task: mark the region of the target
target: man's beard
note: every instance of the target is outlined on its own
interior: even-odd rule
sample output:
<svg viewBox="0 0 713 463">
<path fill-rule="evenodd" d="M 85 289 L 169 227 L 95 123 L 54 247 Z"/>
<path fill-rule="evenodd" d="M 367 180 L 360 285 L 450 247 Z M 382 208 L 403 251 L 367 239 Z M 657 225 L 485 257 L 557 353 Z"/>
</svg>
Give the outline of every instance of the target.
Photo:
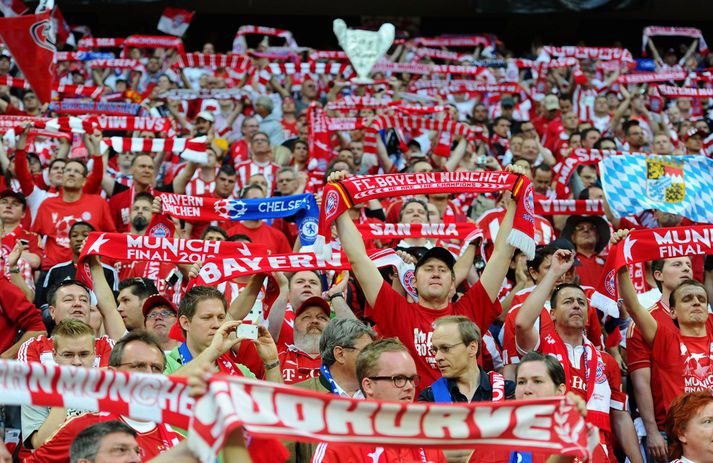
<svg viewBox="0 0 713 463">
<path fill-rule="evenodd" d="M 320 353 L 319 344 L 322 333 L 316 334 L 311 334 L 303 333 L 297 330 L 293 331 L 294 342 L 295 346 L 308 353 Z"/>
<path fill-rule="evenodd" d="M 136 216 L 132 221 L 132 226 L 137 232 L 141 232 L 145 230 L 148 226 L 149 222 L 148 219 L 142 216 Z"/>
</svg>

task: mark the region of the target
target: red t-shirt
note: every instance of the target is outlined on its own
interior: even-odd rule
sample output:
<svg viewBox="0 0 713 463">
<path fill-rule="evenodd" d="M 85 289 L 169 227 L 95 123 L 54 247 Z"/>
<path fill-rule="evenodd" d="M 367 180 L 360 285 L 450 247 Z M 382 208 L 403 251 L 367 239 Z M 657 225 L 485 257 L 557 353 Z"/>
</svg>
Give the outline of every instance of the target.
<svg viewBox="0 0 713 463">
<path fill-rule="evenodd" d="M 376 329 L 383 337 L 398 337 L 408 349 L 415 361 L 421 380 L 419 391 L 441 377 L 434 357 L 430 351 L 433 329 L 432 324 L 438 318 L 448 315 L 462 315 L 468 317 L 478 325 L 482 331 L 486 331 L 502 311 L 499 301 L 492 302 L 480 281 L 473 285 L 456 303 L 450 303 L 443 309 L 435 310 L 424 307 L 417 303 L 410 303 L 393 289 L 389 283 L 384 281 L 378 294 L 374 308 L 367 307 L 365 315 L 376 323 Z"/>
<path fill-rule="evenodd" d="M 289 345 L 286 350 L 280 352 L 279 357 L 283 378 L 285 384 L 293 384 L 315 377 L 319 376 L 321 364 L 321 356 L 313 358 L 293 345 Z"/>
<path fill-rule="evenodd" d="M 73 254 L 69 246 L 69 230 L 76 221 L 86 221 L 95 227 L 97 231 L 115 232 L 116 230 L 109 207 L 104 199 L 97 195 L 83 194 L 80 200 L 70 203 L 65 202 L 60 196 L 46 199 L 38 210 L 37 217 L 33 225 L 33 231 L 47 237 L 41 268 L 46 270 L 59 263 L 72 260 Z"/>
<path fill-rule="evenodd" d="M 114 222 L 118 232 L 124 233 L 129 230 L 130 214 L 133 199 L 131 195 L 133 193 L 133 189 L 128 189 L 114 195 L 109 200 L 109 206 L 112 218 Z"/>
<path fill-rule="evenodd" d="M 262 222 L 257 228 L 248 228 L 240 222 L 238 222 L 227 231 L 228 235 L 243 234 L 249 236 L 253 243 L 266 245 L 268 250 L 273 254 L 280 254 L 291 253 L 292 250 L 287 239 L 283 233 L 276 229 Z"/>
<path fill-rule="evenodd" d="M 658 371 L 662 390 L 664 410 L 668 410 L 671 401 L 683 393 L 713 389 L 713 361 L 711 361 L 713 342 L 713 333 L 708 329 L 708 335 L 701 337 L 694 337 L 682 336 L 678 330 L 664 324 L 660 324 L 653 341 L 652 348 L 653 369 Z"/>
<path fill-rule="evenodd" d="M 125 421 L 119 415 L 108 413 L 88 413 L 68 419 L 51 438 L 24 460 L 25 463 L 67 463 L 69 459 L 70 446 L 79 433 L 88 427 L 98 423 L 115 420 Z M 143 453 L 142 457 L 146 462 L 179 443 L 178 435 L 168 425 L 158 424 L 148 432 L 137 432 L 136 440 Z"/>
<path fill-rule="evenodd" d="M 580 277 L 580 284 L 593 287 L 596 287 L 600 282 L 605 263 L 605 259 L 599 255 L 595 254 L 589 257 L 577 252 L 576 256 L 582 265 L 575 267 L 576 274 Z"/>
<path fill-rule="evenodd" d="M 29 331 L 44 331 L 45 328 L 40 311 L 31 303 L 27 300 L 23 292 L 4 276 L 0 278 L 0 353 L 5 351 L 14 344 L 16 339 L 18 330 Z"/>
<path fill-rule="evenodd" d="M 45 336 L 38 336 L 23 343 L 18 352 L 17 360 L 25 363 L 34 362 L 40 362 L 45 365 L 56 365 L 53 356 L 53 339 Z M 94 364 L 94 367 L 100 367 L 107 366 L 111 350 L 114 345 L 114 341 L 107 336 L 103 336 L 100 338 L 95 339 L 95 352 L 96 356 Z"/>
</svg>

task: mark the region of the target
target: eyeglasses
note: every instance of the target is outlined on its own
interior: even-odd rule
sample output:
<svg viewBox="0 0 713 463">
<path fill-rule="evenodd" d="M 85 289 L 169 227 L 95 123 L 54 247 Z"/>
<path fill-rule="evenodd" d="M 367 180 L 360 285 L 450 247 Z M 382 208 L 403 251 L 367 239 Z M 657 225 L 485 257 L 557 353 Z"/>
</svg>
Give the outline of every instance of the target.
<svg viewBox="0 0 713 463">
<path fill-rule="evenodd" d="M 175 317 L 176 316 L 175 312 L 174 312 L 170 310 L 160 310 L 162 311 L 153 312 L 149 313 L 146 317 L 148 319 L 156 319 L 160 317 L 163 318 Z"/>
<path fill-rule="evenodd" d="M 455 347 L 460 345 L 464 345 L 463 341 L 458 343 L 449 345 L 435 346 L 431 346 L 429 349 L 431 353 L 431 354 L 435 356 L 439 351 L 446 355 Z"/>
<path fill-rule="evenodd" d="M 70 361 L 77 357 L 81 360 L 86 359 L 95 355 L 94 352 L 88 351 L 83 351 L 78 353 L 72 352 L 67 352 L 57 353 L 58 356 L 64 360 Z"/>
<path fill-rule="evenodd" d="M 132 363 L 122 363 L 117 366 L 123 367 L 127 367 L 133 371 L 149 371 L 152 373 L 163 373 L 164 369 L 164 365 L 153 363 L 137 362 Z"/>
<path fill-rule="evenodd" d="M 588 224 L 580 224 L 575 227 L 575 232 L 591 231 L 595 231 L 596 229 L 595 225 L 590 224 L 586 223 Z"/>
<path fill-rule="evenodd" d="M 144 456 L 144 452 L 142 448 L 138 446 L 117 445 L 107 450 L 96 452 L 99 453 L 105 453 L 117 458 L 126 456 L 132 454 L 142 457 Z"/>
<path fill-rule="evenodd" d="M 411 382 L 415 388 L 420 384 L 420 375 L 409 376 L 399 375 L 394 376 L 378 376 L 368 377 L 369 379 L 377 381 L 390 380 L 396 388 L 404 388 L 407 382 Z"/>
</svg>

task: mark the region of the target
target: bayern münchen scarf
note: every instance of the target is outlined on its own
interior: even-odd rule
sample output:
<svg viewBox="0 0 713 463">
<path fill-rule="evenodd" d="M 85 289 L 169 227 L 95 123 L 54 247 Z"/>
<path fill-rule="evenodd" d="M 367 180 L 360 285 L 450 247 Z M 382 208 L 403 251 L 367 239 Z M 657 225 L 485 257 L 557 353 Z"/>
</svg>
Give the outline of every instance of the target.
<svg viewBox="0 0 713 463">
<path fill-rule="evenodd" d="M 78 43 L 78 50 L 83 51 L 91 50 L 97 48 L 118 48 L 122 46 L 124 42 L 125 38 L 107 38 L 89 37 L 85 37 L 80 39 Z"/>
<path fill-rule="evenodd" d="M 143 106 L 134 103 L 114 102 L 90 102 L 79 100 L 63 100 L 58 102 L 52 102 L 50 105 L 50 110 L 61 114 L 76 115 L 96 114 L 109 115 L 114 115 L 143 116 L 148 115 L 148 111 Z"/>
<path fill-rule="evenodd" d="M 175 49 L 179 55 L 185 55 L 185 53 L 182 40 L 178 37 L 158 36 L 132 35 L 126 38 L 123 42 L 122 57 L 127 56 L 130 48 L 152 48 Z"/>
<path fill-rule="evenodd" d="M 366 401 L 313 392 L 279 384 L 239 377 L 216 374 L 209 379 L 208 392 L 197 400 L 189 396 L 189 388 L 184 379 L 157 374 L 119 372 L 114 370 L 77 368 L 0 360 L 0 392 L 6 404 L 93 409 L 189 429 L 188 444 L 204 463 L 213 462 L 228 434 L 237 426 L 242 426 L 250 436 L 305 441 L 341 442 L 356 445 L 412 446 L 417 447 L 429 446 L 452 449 L 476 447 L 567 454 L 584 460 L 588 454 L 587 428 L 582 417 L 565 397 L 517 401 L 486 402 L 452 405 Z"/>
<path fill-rule="evenodd" d="M 655 36 L 682 36 L 696 38 L 699 40 L 699 52 L 703 55 L 708 54 L 708 48 L 702 33 L 700 29 L 691 27 L 649 26 L 644 29 L 642 39 L 642 55 L 646 57 L 648 38 Z"/>
<path fill-rule="evenodd" d="M 611 247 L 602 274 L 602 278 L 591 299 L 592 305 L 614 315 L 618 314 L 618 288 L 617 273 L 620 268 L 626 265 L 666 258 L 713 254 L 713 225 L 692 226 L 652 229 L 634 230 L 629 233 L 625 240 Z"/>
<path fill-rule="evenodd" d="M 317 237 L 319 210 L 313 195 L 308 193 L 296 195 L 255 199 L 226 199 L 188 196 L 168 193 L 161 193 L 162 204 L 165 213 L 177 218 L 194 221 L 256 220 L 282 218 L 292 218 L 296 223 L 302 245 L 312 245 Z"/>
<path fill-rule="evenodd" d="M 536 215 L 605 215 L 605 213 L 602 200 L 595 200 L 541 199 L 534 199 L 535 209 Z"/>
<path fill-rule="evenodd" d="M 629 74 L 622 75 L 618 77 L 617 82 L 624 84 L 635 84 L 657 82 L 677 81 L 684 80 L 688 77 L 688 72 L 681 70 L 671 71 L 661 72 L 661 71 L 645 73 Z"/>
<path fill-rule="evenodd" d="M 173 131 L 170 118 L 156 117 L 118 116 L 96 115 L 92 116 L 92 120 L 97 122 L 101 130 L 134 131 L 163 132 L 168 132 Z"/>
<path fill-rule="evenodd" d="M 656 87 L 660 94 L 668 98 L 698 98 L 702 99 L 713 98 L 713 89 L 709 88 L 699 88 L 679 87 L 668 85 L 659 85 Z"/>
<path fill-rule="evenodd" d="M 449 193 L 479 193 L 510 190 L 517 205 L 513 227 L 507 242 L 519 249 L 531 260 L 534 256 L 535 247 L 534 234 L 534 208 L 531 183 L 526 177 L 504 172 L 473 171 L 475 172 L 446 172 L 391 174 L 351 177 L 338 182 L 328 183 L 323 190 L 322 209 L 320 215 L 320 235 L 326 239 L 331 236 L 330 225 L 340 215 L 356 204 L 367 202 L 372 199 L 418 194 Z M 321 240 L 317 239 L 318 249 Z"/>
<path fill-rule="evenodd" d="M 624 48 L 608 47 L 565 46 L 561 47 L 548 46 L 544 46 L 542 52 L 548 56 L 581 59 L 604 60 L 629 61 L 634 61 L 630 51 Z"/>
<path fill-rule="evenodd" d="M 247 43 L 244 36 L 248 34 L 253 34 L 265 36 L 279 37 L 285 39 L 287 47 L 295 49 L 298 47 L 291 31 L 267 27 L 251 25 L 243 25 L 238 30 L 233 42 L 233 53 L 244 54 L 247 52 Z"/>
</svg>

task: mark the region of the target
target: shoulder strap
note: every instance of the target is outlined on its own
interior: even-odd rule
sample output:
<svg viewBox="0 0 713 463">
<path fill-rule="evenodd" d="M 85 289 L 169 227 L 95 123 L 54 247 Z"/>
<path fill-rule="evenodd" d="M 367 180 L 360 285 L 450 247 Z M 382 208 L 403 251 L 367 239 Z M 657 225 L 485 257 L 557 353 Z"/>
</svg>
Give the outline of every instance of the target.
<svg viewBox="0 0 713 463">
<path fill-rule="evenodd" d="M 445 377 L 441 377 L 430 386 L 432 390 L 434 398 L 434 402 L 439 403 L 452 403 L 452 400 L 448 385 L 447 379 Z"/>
</svg>

